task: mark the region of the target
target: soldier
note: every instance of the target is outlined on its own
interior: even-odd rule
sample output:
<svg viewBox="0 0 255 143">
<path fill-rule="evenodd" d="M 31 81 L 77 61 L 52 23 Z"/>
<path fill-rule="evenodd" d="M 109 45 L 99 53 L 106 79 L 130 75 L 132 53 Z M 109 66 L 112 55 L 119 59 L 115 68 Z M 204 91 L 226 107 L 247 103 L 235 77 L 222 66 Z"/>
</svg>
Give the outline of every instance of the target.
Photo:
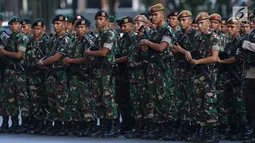
<svg viewBox="0 0 255 143">
<path fill-rule="evenodd" d="M 170 45 L 170 48 L 172 48 L 174 53 L 176 68 L 175 73 L 176 80 L 175 84 L 175 93 L 176 97 L 175 102 L 180 113 L 180 117 L 181 125 L 180 131 L 182 131 L 182 139 L 189 141 L 191 140 L 191 135 L 196 132 L 196 128 L 197 128 L 195 119 L 193 118 L 192 117 L 191 112 L 192 97 L 193 99 L 195 93 L 194 84 L 194 75 L 192 71 L 188 62 L 189 61 L 191 60 L 191 56 L 190 51 L 191 53 L 194 49 L 193 40 L 195 35 L 197 31 L 191 26 L 193 20 L 192 19 L 192 15 L 190 11 L 184 10 L 178 15 L 178 19 L 180 24 L 181 29 L 181 33 L 180 34 L 177 38 L 178 38 L 178 44 L 176 45 Z M 168 140 L 172 140 L 170 135 L 167 139 Z"/>
<path fill-rule="evenodd" d="M 178 113 L 174 102 L 173 101 L 173 82 L 174 84 L 173 75 L 173 69 L 169 66 L 170 52 L 170 48 L 166 48 L 171 44 L 173 39 L 174 39 L 173 34 L 174 34 L 170 26 L 167 25 L 164 18 L 165 14 L 165 10 L 162 4 L 157 4 L 151 7 L 152 22 L 158 27 L 152 32 L 150 40 L 143 39 L 139 43 L 142 47 L 146 46 L 149 48 L 142 48 L 143 51 L 147 51 L 149 56 L 148 64 L 146 72 L 146 76 L 148 81 L 148 88 L 150 104 L 153 108 L 153 110 L 144 112 L 150 112 L 149 114 L 145 113 L 150 116 L 144 118 L 149 118 L 153 121 L 147 126 L 149 127 L 141 138 L 154 139 L 158 139 L 165 135 L 162 133 L 170 127 L 174 128 L 177 123 L 178 117 Z"/>
<path fill-rule="evenodd" d="M 169 14 L 167 17 L 167 21 L 168 23 L 171 27 L 175 33 L 175 34 L 179 33 L 181 29 L 179 25 L 178 17 L 179 13 L 177 10 L 175 10 L 170 13 Z"/>
<path fill-rule="evenodd" d="M 142 26 L 144 26 L 145 30 L 148 30 L 147 23 L 147 18 L 143 15 L 137 15 L 134 19 L 134 28 L 137 35 L 132 43 L 134 42 L 134 45 L 132 51 L 131 49 L 128 55 L 127 54 L 129 71 L 130 83 L 130 98 L 132 106 L 132 115 L 135 121 L 135 123 L 134 127 L 130 133 L 125 135 L 126 138 L 136 138 L 141 137 L 142 133 L 143 125 L 148 121 L 145 121 L 144 116 L 144 111 L 146 107 L 146 103 L 148 103 L 146 100 L 148 96 L 147 91 L 145 74 L 145 70 L 143 66 L 143 57 L 147 57 L 145 52 L 141 52 L 140 47 L 138 44 L 139 40 L 145 38 L 144 33 L 145 32 L 139 31 Z"/>
<path fill-rule="evenodd" d="M 72 43 L 74 42 L 76 38 L 75 27 L 73 27 L 73 23 L 74 19 L 72 15 L 68 15 L 64 16 L 66 17 L 66 27 L 65 25 L 66 32 L 68 36 L 71 40 L 71 44 Z"/>
<path fill-rule="evenodd" d="M 62 60 L 67 54 L 68 49 L 70 44 L 70 40 L 65 31 L 65 17 L 62 15 L 56 15 L 52 21 L 54 28 L 56 33 L 52 41 L 52 45 L 47 52 L 47 58 L 39 60 L 37 64 L 43 68 L 47 67 L 47 71 L 48 73 L 45 84 L 46 84 L 46 92 L 48 96 L 48 106 L 46 110 L 48 115 L 46 125 L 50 127 L 44 131 L 50 135 L 53 134 L 58 134 L 65 129 L 68 128 L 68 124 L 62 125 L 62 122 L 68 123 L 71 119 L 71 115 L 70 112 L 66 106 L 67 101 L 69 97 L 67 85 L 67 81 L 66 70 L 62 62 Z M 50 125 L 55 120 L 54 127 L 55 128 L 51 128 Z M 62 133 L 59 135 L 63 135 L 63 132 Z"/>
<path fill-rule="evenodd" d="M 44 94 L 45 90 L 45 71 L 40 69 L 37 65 L 37 63 L 40 59 L 45 58 L 46 52 L 46 48 L 48 47 L 48 43 L 49 37 L 45 34 L 43 29 L 45 28 L 45 22 L 43 18 L 38 18 L 33 22 L 32 26 L 33 30 L 33 35 L 34 35 L 32 39 L 30 39 L 26 53 L 26 57 L 25 57 L 27 69 L 28 83 L 28 88 L 30 92 L 31 112 L 31 123 L 32 125 L 29 132 L 31 134 L 35 134 L 39 133 L 42 128 L 43 130 L 44 124 L 44 122 L 46 117 L 45 108 L 47 104 L 47 96 L 48 95 Z"/>
<path fill-rule="evenodd" d="M 217 95 L 214 88 L 215 84 L 214 77 L 214 63 L 217 62 L 218 57 L 219 45 L 219 38 L 217 34 L 209 30 L 210 23 L 210 19 L 209 15 L 205 12 L 200 12 L 196 18 L 196 22 L 201 33 L 196 34 L 194 42 L 195 42 L 195 50 L 191 53 L 192 57 L 191 64 L 195 66 L 193 70 L 194 74 L 194 88 L 196 89 L 196 93 L 193 99 L 192 103 L 193 103 L 191 108 L 193 116 L 198 124 L 201 128 L 199 132 L 198 137 L 196 137 L 197 141 L 212 142 L 218 142 L 219 140 L 217 128 L 218 124 L 217 105 Z"/>
<path fill-rule="evenodd" d="M 115 31 L 115 21 L 116 21 L 114 16 L 112 15 L 110 15 L 109 18 L 109 29 L 112 29 L 110 30 Z"/>
<path fill-rule="evenodd" d="M 221 31 L 223 34 L 227 34 L 228 33 L 227 20 L 223 19 L 222 18 L 221 25 Z"/>
<path fill-rule="evenodd" d="M 116 100 L 120 108 L 121 115 L 123 120 L 121 130 L 124 134 L 131 130 L 133 128 L 134 122 L 133 118 L 131 115 L 132 109 L 130 99 L 129 75 L 127 63 L 128 61 L 128 55 L 132 50 L 134 48 L 134 44 L 136 37 L 135 33 L 133 31 L 133 19 L 130 17 L 123 17 L 120 22 L 121 26 L 121 28 L 124 32 L 123 36 L 119 39 L 118 44 L 118 55 L 117 53 L 115 57 L 116 59 L 116 63 L 118 63 L 118 69 L 119 69 L 116 80 Z"/>
<path fill-rule="evenodd" d="M 251 143 L 255 142 L 255 132 L 254 134 L 255 126 L 255 117 L 254 110 L 255 92 L 254 94 L 255 78 L 254 72 L 255 70 L 255 47 L 255 29 L 253 29 L 249 35 L 248 40 L 245 40 L 242 45 L 242 48 L 245 50 L 243 55 L 245 55 L 245 60 L 244 58 L 245 64 L 245 70 L 247 70 L 245 76 L 245 78 L 243 82 L 243 86 L 242 86 L 245 99 L 247 106 L 247 116 L 252 122 L 252 126 L 253 132 L 251 135 L 249 140 L 242 142 L 245 143 Z M 254 16 L 253 19 L 250 20 L 253 21 L 255 20 Z M 255 13 L 255 8 L 254 10 L 254 15 Z"/>
<path fill-rule="evenodd" d="M 73 27 L 75 27 L 77 22 L 78 22 L 79 19 L 84 19 L 85 17 L 79 14 L 75 16 L 73 20 Z"/>
<path fill-rule="evenodd" d="M 95 41 L 97 50 L 96 51 L 92 51 L 89 49 L 85 51 L 85 55 L 94 57 L 97 63 L 93 72 L 93 93 L 94 98 L 95 110 L 97 116 L 100 120 L 100 128 L 94 131 L 91 135 L 94 136 L 103 135 L 103 137 L 118 137 L 118 129 L 119 117 L 118 106 L 115 100 L 116 96 L 115 89 L 115 83 L 114 66 L 113 62 L 115 61 L 114 54 L 115 56 L 117 46 L 116 42 L 116 36 L 113 31 L 108 28 L 108 22 L 109 18 L 108 14 L 104 11 L 98 11 L 95 16 L 95 20 L 96 26 L 99 32 L 99 34 Z"/>
<path fill-rule="evenodd" d="M 25 19 L 21 20 L 20 24 L 21 22 L 21 32 L 26 35 L 29 39 L 32 39 L 33 38 L 32 29 L 32 20 L 29 18 L 23 18 Z"/>
<path fill-rule="evenodd" d="M 68 103 L 70 110 L 71 108 L 72 119 L 73 123 L 69 126 L 69 135 L 74 135 L 75 133 L 81 136 L 88 136 L 89 132 L 91 131 L 91 127 L 93 123 L 92 121 L 94 120 L 92 106 L 91 84 L 90 67 L 88 61 L 89 61 L 88 57 L 84 58 L 83 53 L 91 46 L 87 40 L 93 40 L 91 35 L 86 34 L 86 29 L 87 25 L 86 24 L 88 21 L 84 19 L 80 19 L 76 24 L 76 32 L 77 38 L 71 47 L 68 51 L 68 57 L 63 59 L 63 63 L 69 66 L 68 75 L 70 93 L 70 97 Z"/>
<path fill-rule="evenodd" d="M 250 21 L 248 20 L 243 20 L 242 23 L 240 31 L 241 36 L 245 36 L 243 35 L 248 34 L 250 33 L 252 29 L 251 28 Z"/>
<path fill-rule="evenodd" d="M 2 89 L 1 94 L 5 94 L 4 103 L 3 107 L 7 113 L 6 115 L 10 115 L 12 119 L 12 126 L 9 131 L 16 132 L 23 131 L 23 127 L 26 128 L 29 124 L 30 111 L 29 110 L 29 99 L 27 91 L 26 80 L 26 74 L 24 68 L 24 61 L 25 53 L 27 46 L 29 40 L 28 37 L 23 34 L 19 31 L 21 27 L 20 22 L 20 18 L 15 16 L 11 17 L 8 23 L 12 31 L 10 38 L 5 48 L 0 48 L 0 55 L 5 57 L 5 62 L 6 66 L 5 73 L 5 82 Z M 22 128 L 19 128 L 18 117 L 19 112 L 19 108 L 20 108 L 22 120 Z M 9 118 L 7 116 L 3 118 Z M 5 121 L 9 119 L 4 119 Z"/>
</svg>

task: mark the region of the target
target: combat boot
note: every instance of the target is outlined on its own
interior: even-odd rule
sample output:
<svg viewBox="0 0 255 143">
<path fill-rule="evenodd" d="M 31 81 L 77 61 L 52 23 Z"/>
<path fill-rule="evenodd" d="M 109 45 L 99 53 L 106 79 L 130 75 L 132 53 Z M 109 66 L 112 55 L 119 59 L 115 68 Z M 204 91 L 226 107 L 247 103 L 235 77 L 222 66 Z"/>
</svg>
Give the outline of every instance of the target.
<svg viewBox="0 0 255 143">
<path fill-rule="evenodd" d="M 29 129 L 29 123 L 30 125 L 29 121 L 29 117 L 22 117 L 22 123 L 20 127 L 18 128 L 16 132 L 19 133 L 27 133 Z"/>
<path fill-rule="evenodd" d="M 44 121 L 38 120 L 34 120 L 34 124 L 33 122 L 34 126 L 34 127 L 30 129 L 28 133 L 31 134 L 39 134 L 42 129 L 43 131 L 44 125 Z"/>
<path fill-rule="evenodd" d="M 53 129 L 52 122 L 53 121 L 46 121 L 44 125 L 43 123 L 43 127 L 39 132 L 40 135 L 48 135 L 49 132 Z"/>
<path fill-rule="evenodd" d="M 165 132 L 165 133 L 163 137 L 162 138 L 163 140 L 168 141 L 176 141 L 177 139 L 177 132 L 178 126 L 177 122 L 171 122 L 170 124 L 166 124 L 162 127 L 163 129 L 167 127 L 167 130 L 163 132 Z"/>
<path fill-rule="evenodd" d="M 9 126 L 8 121 L 9 117 L 7 116 L 3 116 L 3 121 L 2 125 L 0 129 L 0 133 L 7 133 L 8 132 L 8 128 Z"/>
<path fill-rule="evenodd" d="M 90 134 L 92 131 L 92 127 L 94 123 L 94 121 L 88 121 L 90 122 L 85 122 L 85 128 L 82 133 L 82 136 L 86 137 L 90 136 Z"/>
<path fill-rule="evenodd" d="M 100 125 L 93 128 L 92 132 L 90 134 L 91 137 L 96 137 L 104 135 L 106 128 L 108 123 L 106 119 L 100 119 Z"/>
<path fill-rule="evenodd" d="M 160 124 L 156 123 L 153 123 L 148 134 L 148 137 L 145 139 L 156 140 L 157 140 L 161 138 L 162 136 L 161 132 L 161 128 Z"/>
<path fill-rule="evenodd" d="M 108 122 L 104 135 L 101 137 L 108 138 L 117 138 L 119 135 L 119 128 L 118 130 L 119 125 L 117 124 L 119 124 L 119 120 L 113 119 L 109 119 L 111 120 L 107 120 Z"/>
<path fill-rule="evenodd" d="M 208 127 L 207 138 L 206 142 L 209 143 L 219 143 L 219 138 L 218 127 L 216 126 L 212 126 L 214 127 Z"/>
<path fill-rule="evenodd" d="M 141 137 L 142 133 L 141 130 L 142 128 L 141 121 L 136 121 L 135 126 L 129 133 L 130 134 L 127 134 L 126 133 L 125 138 L 131 138 L 129 139 L 133 138 L 137 138 Z"/>
<path fill-rule="evenodd" d="M 51 126 L 46 134 L 46 135 L 53 136 L 58 135 L 60 130 L 62 126 L 62 122 L 60 121 L 55 121 L 54 124 L 54 126 Z"/>
<path fill-rule="evenodd" d="M 11 117 L 12 121 L 12 125 L 9 129 L 9 132 L 12 133 L 18 133 L 17 130 L 19 130 L 20 126 L 19 125 L 18 116 L 13 116 Z"/>
<path fill-rule="evenodd" d="M 244 124 L 240 124 L 237 126 L 237 130 L 236 134 L 233 135 L 231 139 L 232 140 L 237 141 L 241 140 L 245 140 L 249 139 L 249 133 L 248 126 L 247 126 Z"/>
<path fill-rule="evenodd" d="M 69 124 L 69 128 L 66 129 L 66 131 L 68 134 L 68 136 L 73 136 L 77 135 L 77 131 L 81 130 L 80 129 L 79 124 L 80 126 L 80 123 L 76 121 L 71 122 Z"/>
</svg>

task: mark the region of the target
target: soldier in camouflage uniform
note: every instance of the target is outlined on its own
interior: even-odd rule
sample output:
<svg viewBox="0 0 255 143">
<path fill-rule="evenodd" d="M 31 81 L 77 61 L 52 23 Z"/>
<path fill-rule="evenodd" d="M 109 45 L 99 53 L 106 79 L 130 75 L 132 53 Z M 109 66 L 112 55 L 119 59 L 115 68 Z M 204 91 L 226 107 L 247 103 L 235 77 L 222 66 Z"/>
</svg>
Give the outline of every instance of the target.
<svg viewBox="0 0 255 143">
<path fill-rule="evenodd" d="M 229 137 L 234 140 L 239 140 L 245 139 L 244 136 L 245 128 L 247 125 L 247 123 L 245 105 L 243 94 L 241 89 L 242 81 L 243 68 L 243 64 L 241 60 L 241 55 L 240 48 L 242 40 L 239 32 L 240 28 L 240 21 L 239 21 L 234 18 L 230 18 L 227 22 L 227 23 L 229 29 L 229 33 L 232 37 L 231 41 L 228 42 L 224 50 L 225 54 L 226 55 L 222 57 L 217 61 L 220 63 L 224 65 L 224 67 L 228 66 L 224 72 L 222 74 L 224 78 L 224 83 L 220 86 L 223 86 L 224 92 L 222 92 L 223 96 L 224 97 L 221 97 L 224 102 L 219 104 L 224 104 L 220 106 L 221 119 L 222 118 L 227 118 L 222 122 L 225 126 L 221 127 L 223 128 L 223 133 L 227 131 L 225 129 L 227 124 L 228 126 L 229 124 L 231 130 L 229 133 Z M 223 108 L 225 112 L 221 112 L 222 111 Z M 222 116 L 226 116 L 227 117 L 222 117 Z"/>
<path fill-rule="evenodd" d="M 49 37 L 44 32 L 45 24 L 44 19 L 40 18 L 39 18 L 34 21 L 32 25 L 33 31 L 33 39 L 30 39 L 26 53 L 26 58 L 25 56 L 26 63 L 27 69 L 26 67 L 28 79 L 28 87 L 30 95 L 31 115 L 31 121 L 32 127 L 29 132 L 30 133 L 32 134 L 39 133 L 42 128 L 43 128 L 46 115 L 45 110 L 45 109 L 47 102 L 47 96 L 48 95 L 44 94 L 45 90 L 45 70 L 41 70 L 37 65 L 37 62 L 41 59 L 46 55 L 46 49 L 49 45 L 48 46 L 48 41 Z"/>
<path fill-rule="evenodd" d="M 144 112 L 146 105 L 148 102 L 146 100 L 148 96 L 147 91 L 147 87 L 145 75 L 145 70 L 143 66 L 143 57 L 146 57 L 147 52 L 143 52 L 142 53 L 141 48 L 138 44 L 139 40 L 145 38 L 144 36 L 144 32 L 138 30 L 142 27 L 143 25 L 146 30 L 147 26 L 147 18 L 143 15 L 137 15 L 134 19 L 134 25 L 135 31 L 137 35 L 134 40 L 134 45 L 127 56 L 128 60 L 129 73 L 130 83 L 130 98 L 132 106 L 132 115 L 135 121 L 135 125 L 131 132 L 130 133 L 125 135 L 126 138 L 136 138 L 141 136 L 142 134 L 142 128 L 146 121 L 145 122 L 144 116 Z"/>
<path fill-rule="evenodd" d="M 174 10 L 168 14 L 167 19 L 169 25 L 169 27 L 170 25 L 173 30 L 176 36 L 177 38 L 178 36 L 178 35 L 181 31 L 181 26 L 180 28 L 178 18 L 179 12 L 176 10 Z"/>
<path fill-rule="evenodd" d="M 228 33 L 227 20 L 223 19 L 221 21 L 221 32 L 226 35 Z"/>
<path fill-rule="evenodd" d="M 133 118 L 131 115 L 132 110 L 132 106 L 130 101 L 130 97 L 129 76 L 128 67 L 127 65 L 128 59 L 127 57 L 134 47 L 134 44 L 136 37 L 135 33 L 133 31 L 133 19 L 130 17 L 123 17 L 120 22 L 121 26 L 122 29 L 124 33 L 123 35 L 118 42 L 118 54 L 115 55 L 116 61 L 117 64 L 118 62 L 118 68 L 119 70 L 117 75 L 116 76 L 116 100 L 119 106 L 123 122 L 123 126 L 121 130 L 125 135 L 125 133 L 133 128 L 134 122 Z"/>
<path fill-rule="evenodd" d="M 194 72 L 194 88 L 196 89 L 196 93 L 192 100 L 192 106 L 191 108 L 194 120 L 201 126 L 201 129 L 198 128 L 197 132 L 200 133 L 195 135 L 195 141 L 214 142 L 219 142 L 218 131 L 217 126 L 218 126 L 217 103 L 217 95 L 215 91 L 214 76 L 213 70 L 215 61 L 216 63 L 218 58 L 219 44 L 219 38 L 217 34 L 209 30 L 210 23 L 209 16 L 206 12 L 200 12 L 196 18 L 196 22 L 198 23 L 198 27 L 200 32 L 196 34 L 194 39 L 195 45 L 194 44 L 195 50 L 191 54 L 193 59 L 189 62 L 195 67 L 191 70 Z"/>
<path fill-rule="evenodd" d="M 191 27 L 192 21 L 192 15 L 190 11 L 184 10 L 178 15 L 179 22 L 182 29 L 182 33 L 181 31 L 178 37 L 177 35 L 178 43 L 179 44 L 174 45 L 170 45 L 170 48 L 172 48 L 174 52 L 175 62 L 175 76 L 176 80 L 175 85 L 175 95 L 176 99 L 174 101 L 176 105 L 179 112 L 180 118 L 181 123 L 180 130 L 182 134 L 181 138 L 187 141 L 191 140 L 190 139 L 190 136 L 194 133 L 197 127 L 196 128 L 196 123 L 191 113 L 192 113 L 191 107 L 192 101 L 191 99 L 195 96 L 194 81 L 194 75 L 191 69 L 190 68 L 190 64 L 187 62 L 191 60 L 191 56 L 190 52 L 194 51 L 194 47 L 193 43 L 194 37 L 197 31 L 193 28 Z M 169 140 L 171 140 L 171 136 L 168 136 Z"/>
<path fill-rule="evenodd" d="M 86 49 L 87 49 L 91 46 L 87 40 L 94 40 L 92 36 L 86 33 L 87 20 L 83 19 L 79 19 L 76 25 L 76 30 L 77 38 L 71 47 L 68 51 L 68 57 L 64 58 L 63 61 L 64 64 L 69 65 L 68 76 L 69 84 L 69 94 L 70 94 L 69 98 L 68 105 L 71 110 L 73 124 L 70 125 L 69 130 L 69 135 L 74 135 L 74 132 L 80 136 L 87 136 L 91 129 L 92 121 L 94 120 L 92 106 L 91 82 L 90 69 L 90 64 L 88 63 L 89 59 L 83 55 Z"/>
<path fill-rule="evenodd" d="M 104 11 L 98 11 L 95 16 L 95 20 L 96 26 L 99 32 L 99 34 L 96 40 L 96 49 L 91 49 L 86 50 L 85 55 L 94 57 L 96 62 L 94 66 L 93 73 L 93 91 L 95 110 L 97 116 L 100 120 L 100 125 L 99 129 L 94 131 L 91 135 L 94 136 L 103 135 L 103 137 L 117 137 L 118 135 L 117 127 L 119 122 L 119 117 L 118 106 L 116 102 L 115 84 L 114 66 L 113 62 L 116 60 L 114 56 L 116 52 L 117 48 L 116 40 L 116 36 L 113 31 L 108 28 L 108 14 Z"/>
<path fill-rule="evenodd" d="M 32 27 L 32 20 L 28 18 L 23 18 L 25 19 L 22 19 L 20 23 L 21 23 L 21 32 L 26 35 L 29 39 L 32 39 L 33 38 Z"/>
<path fill-rule="evenodd" d="M 165 14 L 163 5 L 157 4 L 151 7 L 152 22 L 157 26 L 151 35 L 151 39 L 149 40 L 144 39 L 140 41 L 140 45 L 144 46 L 148 46 L 148 50 L 143 48 L 143 51 L 147 51 L 149 56 L 148 64 L 146 72 L 147 74 L 148 85 L 149 99 L 153 108 L 153 110 L 145 112 L 150 112 L 148 118 L 152 118 L 152 123 L 149 124 L 149 128 L 144 134 L 141 138 L 157 139 L 163 136 L 163 132 L 169 127 L 169 124 L 171 124 L 171 128 L 174 128 L 178 119 L 178 112 L 174 103 L 173 100 L 174 93 L 173 92 L 174 77 L 173 70 L 169 65 L 170 53 L 170 49 L 166 47 L 172 44 L 173 36 L 173 32 L 170 26 L 165 22 L 164 18 Z"/>
<path fill-rule="evenodd" d="M 72 44 L 75 40 L 76 38 L 75 28 L 74 30 L 73 23 L 74 19 L 73 16 L 69 15 L 64 16 L 66 17 L 66 28 L 65 28 L 68 36 L 70 39 Z"/>
<path fill-rule="evenodd" d="M 12 125 L 11 130 L 15 132 L 18 130 L 16 129 L 21 129 L 23 128 L 19 128 L 18 120 L 19 108 L 20 108 L 22 119 L 22 124 L 25 128 L 29 123 L 29 118 L 30 114 L 29 107 L 29 99 L 27 91 L 26 80 L 26 74 L 24 68 L 24 61 L 25 53 L 27 46 L 29 40 L 28 37 L 21 33 L 19 30 L 21 26 L 19 22 L 20 22 L 20 18 L 15 16 L 10 19 L 8 23 L 12 31 L 12 33 L 6 47 L 0 49 L 0 55 L 5 57 L 4 58 L 6 66 L 5 73 L 5 82 L 2 89 L 1 94 L 5 95 L 4 100 L 5 101 L 3 107 L 4 107 L 4 111 L 6 111 L 5 115 L 8 116 L 9 114 L 12 118 Z"/>
<path fill-rule="evenodd" d="M 53 38 L 52 43 L 52 47 L 50 47 L 46 54 L 47 58 L 39 60 L 37 64 L 43 68 L 47 69 L 48 74 L 47 75 L 45 83 L 47 85 L 46 88 L 46 93 L 48 96 L 48 105 L 46 109 L 47 115 L 47 126 L 51 127 L 50 126 L 53 120 L 54 122 L 55 120 L 54 128 L 48 128 L 45 131 L 46 133 L 51 134 L 59 133 L 59 130 L 63 131 L 65 126 L 67 128 L 69 127 L 62 125 L 62 122 L 68 122 L 70 121 L 72 116 L 71 113 L 70 109 L 66 107 L 67 102 L 69 97 L 67 83 L 66 69 L 62 63 L 62 59 L 67 55 L 67 51 L 69 47 L 70 41 L 70 40 L 65 31 L 65 17 L 62 15 L 59 15 L 55 16 L 52 22 L 53 23 L 56 34 Z"/>
</svg>

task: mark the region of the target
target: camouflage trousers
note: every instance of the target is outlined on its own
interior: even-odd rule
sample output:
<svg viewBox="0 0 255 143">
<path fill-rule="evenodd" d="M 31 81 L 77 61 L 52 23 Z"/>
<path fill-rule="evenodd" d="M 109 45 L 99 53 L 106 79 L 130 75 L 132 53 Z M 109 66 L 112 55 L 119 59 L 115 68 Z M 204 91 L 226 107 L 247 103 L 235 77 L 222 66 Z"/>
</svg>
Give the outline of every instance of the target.
<svg viewBox="0 0 255 143">
<path fill-rule="evenodd" d="M 90 121 L 94 119 L 93 113 L 92 99 L 92 95 L 90 89 L 91 88 L 90 85 L 89 75 L 86 75 L 87 79 L 86 80 L 82 78 L 78 75 L 72 74 L 72 75 L 69 79 L 69 85 L 70 83 L 69 92 L 70 96 L 69 97 L 68 103 L 67 105 L 70 110 L 71 108 L 72 120 L 73 121 Z"/>
<path fill-rule="evenodd" d="M 255 105 L 255 93 L 254 89 L 255 85 L 255 79 L 247 78 L 243 81 L 242 90 L 244 95 L 245 103 L 246 101 L 247 114 L 247 118 L 249 122 L 250 123 L 251 123 L 255 124 L 255 111 L 254 113 Z"/>
<path fill-rule="evenodd" d="M 61 69 L 55 69 L 49 73 L 47 78 L 45 82 L 46 86 L 46 93 L 48 96 L 48 104 L 46 109 L 47 115 L 47 120 L 54 121 L 63 121 L 67 122 L 71 120 L 71 113 L 70 109 L 66 108 L 67 103 L 69 96 L 67 84 L 67 78 L 65 70 L 60 68 Z"/>
<path fill-rule="evenodd" d="M 178 119 L 178 111 L 174 102 L 174 94 L 173 90 L 174 86 L 174 78 L 173 80 L 174 75 L 173 70 L 169 68 L 165 70 L 162 69 L 160 65 L 155 62 L 151 62 L 149 65 L 147 73 L 148 73 L 147 77 L 148 81 L 148 87 L 149 97 L 150 103 L 149 103 L 153 110 L 149 113 L 150 114 L 146 113 L 145 114 L 149 115 L 150 118 L 152 118 L 153 122 L 160 123 L 179 120 Z"/>
<path fill-rule="evenodd" d="M 26 78 L 25 73 L 16 69 L 11 69 L 7 68 L 5 71 L 5 78 L 1 92 L 1 102 L 3 103 L 1 106 L 1 114 L 4 116 L 9 116 L 7 115 L 14 116 L 18 116 L 19 112 L 19 108 L 20 108 L 21 114 L 23 117 L 28 117 L 30 116 L 29 105 L 29 99 L 27 91 Z"/>
<path fill-rule="evenodd" d="M 231 107 L 228 107 L 227 101 L 226 103 L 226 97 L 224 95 L 225 88 L 224 84 L 225 84 L 226 77 L 225 73 L 222 73 L 222 72 L 217 75 L 216 88 L 216 92 L 218 100 L 218 104 L 217 111 L 218 109 L 219 120 L 220 124 L 228 124 L 228 115 L 229 117 L 228 113 L 230 113 L 226 110 Z"/>
<path fill-rule="evenodd" d="M 44 71 L 41 71 L 37 70 L 39 71 L 28 72 L 28 87 L 30 94 L 31 109 L 31 113 L 34 118 L 38 120 L 45 120 L 46 116 L 45 110 L 47 103 L 47 96 L 45 93 L 45 86 L 44 79 L 45 79 L 44 75 Z"/>
<path fill-rule="evenodd" d="M 194 87 L 196 90 L 196 94 L 193 98 L 191 110 L 193 115 L 192 114 L 194 120 L 192 121 L 195 121 L 202 126 L 217 125 L 218 123 L 217 104 L 217 95 L 215 89 L 212 88 L 209 81 L 205 78 L 203 74 L 199 72 L 195 74 L 194 83 Z"/>
<path fill-rule="evenodd" d="M 116 102 L 115 86 L 115 78 L 110 72 L 100 69 L 95 69 L 93 73 L 93 85 L 92 89 L 93 89 L 92 93 L 94 97 L 93 96 L 94 102 L 94 109 L 98 118 L 103 119 L 118 119 L 119 115 L 118 108 L 118 106 Z"/>
<path fill-rule="evenodd" d="M 195 96 L 196 92 L 194 86 L 194 78 L 192 72 L 181 68 L 177 68 L 175 71 L 176 79 L 175 86 L 175 90 L 174 92 L 176 97 L 174 101 L 176 105 L 179 112 L 181 122 L 186 122 L 190 123 L 194 122 L 192 116 L 191 106 L 192 104 L 192 98 Z"/>
<path fill-rule="evenodd" d="M 135 120 L 143 120 L 144 118 L 144 108 L 148 102 L 147 100 L 146 102 L 147 97 L 148 97 L 146 85 L 146 80 L 144 70 L 138 69 L 134 69 L 130 70 L 130 95 L 132 106 L 132 115 Z"/>
</svg>

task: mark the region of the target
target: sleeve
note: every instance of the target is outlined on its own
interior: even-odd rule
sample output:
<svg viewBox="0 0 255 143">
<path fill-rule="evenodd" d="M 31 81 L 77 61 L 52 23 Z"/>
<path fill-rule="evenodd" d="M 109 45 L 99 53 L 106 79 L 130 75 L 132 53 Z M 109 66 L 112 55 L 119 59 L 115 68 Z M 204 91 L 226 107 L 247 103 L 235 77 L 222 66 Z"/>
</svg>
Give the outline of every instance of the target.
<svg viewBox="0 0 255 143">
<path fill-rule="evenodd" d="M 114 32 L 108 32 L 108 33 L 106 37 L 105 43 L 103 44 L 103 48 L 108 48 L 106 49 L 112 50 L 113 45 L 114 46 L 116 39 L 116 34 L 115 36 Z"/>
<path fill-rule="evenodd" d="M 213 34 L 212 43 L 211 42 L 212 46 L 212 51 L 219 51 L 220 49 L 220 45 L 219 47 L 220 43 L 220 40 L 218 35 L 217 34 Z"/>
<path fill-rule="evenodd" d="M 251 42 L 245 40 L 243 43 L 242 48 L 248 50 L 252 52 L 255 52 L 255 43 L 251 43 Z"/>
<path fill-rule="evenodd" d="M 172 38 L 174 38 L 174 34 L 175 35 L 171 29 L 171 27 L 169 31 L 168 29 L 170 28 L 167 28 L 166 32 L 165 32 L 161 41 L 161 42 L 165 42 L 169 45 L 172 44 L 172 40 L 173 42 Z"/>
<path fill-rule="evenodd" d="M 57 53 L 59 53 L 65 56 L 69 55 L 68 54 L 68 50 L 70 45 L 70 39 L 68 37 L 64 37 L 64 38 L 60 44 L 60 45 L 57 50 Z"/>
<path fill-rule="evenodd" d="M 23 52 L 25 52 L 29 41 L 29 38 L 28 37 L 24 35 L 25 36 L 21 36 L 18 43 L 17 48 L 19 50 Z"/>
</svg>

